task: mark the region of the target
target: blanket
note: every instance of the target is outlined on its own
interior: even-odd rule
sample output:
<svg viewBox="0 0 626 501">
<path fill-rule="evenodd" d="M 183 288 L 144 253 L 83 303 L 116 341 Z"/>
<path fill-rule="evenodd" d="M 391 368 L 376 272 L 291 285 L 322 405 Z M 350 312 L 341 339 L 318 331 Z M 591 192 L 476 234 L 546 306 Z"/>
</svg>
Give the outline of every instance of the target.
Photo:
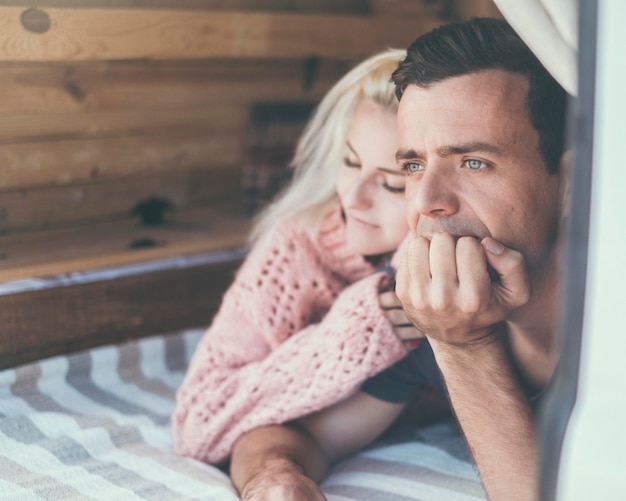
<svg viewBox="0 0 626 501">
<path fill-rule="evenodd" d="M 238 500 L 227 474 L 215 467 L 173 454 L 170 424 L 176 388 L 180 385 L 190 358 L 203 330 L 193 329 L 51 358 L 0 372 L 0 500 Z M 321 487 L 330 501 L 363 500 L 403 501 L 407 500 L 470 501 L 485 499 L 485 495 L 460 433 L 453 422 L 447 421 L 425 427 L 407 426 L 391 430 L 365 450 L 335 465 Z"/>
</svg>

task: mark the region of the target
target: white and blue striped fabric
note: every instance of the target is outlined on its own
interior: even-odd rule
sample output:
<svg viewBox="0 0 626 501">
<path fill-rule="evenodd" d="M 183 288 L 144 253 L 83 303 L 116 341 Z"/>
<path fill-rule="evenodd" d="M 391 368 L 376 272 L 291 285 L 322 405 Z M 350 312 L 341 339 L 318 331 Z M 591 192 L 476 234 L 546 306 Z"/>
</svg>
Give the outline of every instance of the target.
<svg viewBox="0 0 626 501">
<path fill-rule="evenodd" d="M 0 500 L 26 501 L 37 500 L 238 500 L 226 474 L 214 467 L 172 454 L 170 423 L 176 388 L 181 384 L 187 364 L 203 330 L 190 330 L 177 333 L 92 349 L 84 352 L 51 358 L 0 372 Z M 402 501 L 406 500 L 469 501 L 486 499 L 479 479 L 470 461 L 462 439 L 452 423 L 443 423 L 424 428 L 393 430 L 366 450 L 337 464 L 322 486 L 330 501 L 359 500 Z"/>
</svg>

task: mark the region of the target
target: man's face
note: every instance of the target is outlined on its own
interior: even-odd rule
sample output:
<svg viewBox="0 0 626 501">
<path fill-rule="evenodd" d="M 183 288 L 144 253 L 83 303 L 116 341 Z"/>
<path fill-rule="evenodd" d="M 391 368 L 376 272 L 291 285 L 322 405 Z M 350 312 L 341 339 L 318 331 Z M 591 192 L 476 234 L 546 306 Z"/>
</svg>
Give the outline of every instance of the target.
<svg viewBox="0 0 626 501">
<path fill-rule="evenodd" d="M 408 174 L 406 190 L 408 223 L 411 231 L 420 236 L 429 236 L 437 232 L 448 232 L 457 236 L 470 235 L 480 238 L 490 236 L 507 246 L 522 253 L 530 267 L 537 266 L 554 245 L 560 217 L 560 188 L 561 174 L 549 175 L 539 149 L 539 135 L 531 125 L 527 108 L 528 81 L 523 75 L 498 70 L 486 70 L 473 74 L 450 78 L 426 88 L 409 85 L 403 94 L 398 111 L 399 137 L 398 161 Z"/>
</svg>

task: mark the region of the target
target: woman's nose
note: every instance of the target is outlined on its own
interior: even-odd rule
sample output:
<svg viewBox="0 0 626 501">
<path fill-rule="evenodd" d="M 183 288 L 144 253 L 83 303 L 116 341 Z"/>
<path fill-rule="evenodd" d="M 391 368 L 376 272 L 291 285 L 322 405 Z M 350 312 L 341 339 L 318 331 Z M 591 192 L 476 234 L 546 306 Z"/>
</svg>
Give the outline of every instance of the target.
<svg viewBox="0 0 626 501">
<path fill-rule="evenodd" d="M 351 184 L 345 195 L 345 204 L 351 208 L 360 209 L 366 209 L 372 206 L 372 192 L 371 188 L 372 180 L 365 176 L 357 176 Z"/>
</svg>

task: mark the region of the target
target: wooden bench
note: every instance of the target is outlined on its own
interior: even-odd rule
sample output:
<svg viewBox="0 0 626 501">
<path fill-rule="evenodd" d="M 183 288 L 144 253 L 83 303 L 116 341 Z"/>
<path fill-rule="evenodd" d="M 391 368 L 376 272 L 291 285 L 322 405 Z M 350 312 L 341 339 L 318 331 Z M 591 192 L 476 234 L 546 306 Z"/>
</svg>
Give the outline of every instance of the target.
<svg viewBox="0 0 626 501">
<path fill-rule="evenodd" d="M 160 334 L 209 324 L 233 275 L 246 251 L 246 236 L 250 221 L 244 218 L 233 216 L 217 208 L 201 208 L 172 216 L 161 226 L 142 226 L 135 219 L 97 223 L 78 228 L 65 228 L 0 237 L 1 268 L 0 281 L 0 368 L 9 367 L 44 357 L 143 336 Z"/>
</svg>

